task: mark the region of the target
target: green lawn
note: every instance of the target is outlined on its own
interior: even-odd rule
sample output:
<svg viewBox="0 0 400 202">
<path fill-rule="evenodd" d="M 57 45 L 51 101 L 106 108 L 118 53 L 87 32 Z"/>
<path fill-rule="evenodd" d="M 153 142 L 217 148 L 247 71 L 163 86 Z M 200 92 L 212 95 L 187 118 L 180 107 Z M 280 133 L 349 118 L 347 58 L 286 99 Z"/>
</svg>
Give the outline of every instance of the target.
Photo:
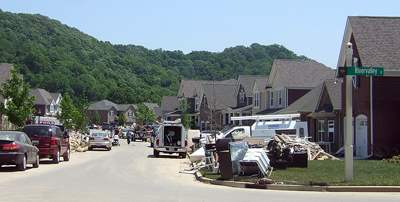
<svg viewBox="0 0 400 202">
<path fill-rule="evenodd" d="M 285 170 L 274 170 L 269 178 L 277 182 L 284 182 L 284 184 L 309 185 L 310 181 L 317 183 L 325 183 L 329 186 L 400 186 L 400 164 L 395 163 L 391 163 L 373 160 L 358 160 L 354 161 L 354 165 L 353 182 L 345 182 L 345 162 L 343 161 L 328 160 L 322 161 L 314 160 L 316 161 L 308 161 L 308 168 L 288 168 Z M 205 171 L 202 171 L 202 175 L 207 178 L 214 179 L 218 179 L 220 175 Z M 256 179 L 246 181 L 253 182 L 259 181 Z"/>
</svg>

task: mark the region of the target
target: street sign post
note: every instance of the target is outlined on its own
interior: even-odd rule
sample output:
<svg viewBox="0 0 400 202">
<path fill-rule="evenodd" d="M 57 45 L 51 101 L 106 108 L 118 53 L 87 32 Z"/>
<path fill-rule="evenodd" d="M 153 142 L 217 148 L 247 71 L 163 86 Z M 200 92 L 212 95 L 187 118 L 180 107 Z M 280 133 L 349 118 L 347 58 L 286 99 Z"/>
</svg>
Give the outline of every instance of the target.
<svg viewBox="0 0 400 202">
<path fill-rule="evenodd" d="M 384 76 L 384 68 L 382 67 L 347 67 L 347 75 L 365 76 Z"/>
</svg>

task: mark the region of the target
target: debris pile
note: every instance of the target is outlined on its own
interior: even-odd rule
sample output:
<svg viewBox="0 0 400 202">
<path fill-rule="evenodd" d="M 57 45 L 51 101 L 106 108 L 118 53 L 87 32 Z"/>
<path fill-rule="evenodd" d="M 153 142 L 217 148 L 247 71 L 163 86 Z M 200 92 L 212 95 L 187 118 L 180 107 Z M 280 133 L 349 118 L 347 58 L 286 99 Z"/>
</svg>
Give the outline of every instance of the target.
<svg viewBox="0 0 400 202">
<path fill-rule="evenodd" d="M 79 132 L 73 131 L 69 133 L 69 139 L 72 152 L 73 151 L 81 152 L 85 152 L 86 151 L 85 146 L 85 142 L 83 141 L 85 136 L 84 134 L 80 134 Z"/>
<path fill-rule="evenodd" d="M 307 152 L 308 158 L 308 160 L 339 160 L 339 159 L 328 153 L 323 150 L 317 143 L 308 141 L 303 138 L 298 138 L 294 139 L 287 135 L 280 135 L 276 134 L 271 137 L 270 142 L 268 148 L 270 147 L 270 144 L 275 143 L 275 147 L 277 146 L 283 149 L 284 148 L 289 147 L 294 149 L 294 152 Z"/>
</svg>

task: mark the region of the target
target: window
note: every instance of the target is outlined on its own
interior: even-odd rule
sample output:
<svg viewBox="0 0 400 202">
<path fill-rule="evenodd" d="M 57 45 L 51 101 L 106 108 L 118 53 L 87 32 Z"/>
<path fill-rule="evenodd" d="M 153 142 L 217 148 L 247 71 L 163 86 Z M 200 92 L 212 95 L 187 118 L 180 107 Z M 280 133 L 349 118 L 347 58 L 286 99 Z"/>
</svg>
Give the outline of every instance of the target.
<svg viewBox="0 0 400 202">
<path fill-rule="evenodd" d="M 133 116 L 133 112 L 131 111 L 128 112 L 128 117 L 132 117 Z"/>
<path fill-rule="evenodd" d="M 270 106 L 273 107 L 274 101 L 274 92 L 270 92 Z"/>
<path fill-rule="evenodd" d="M 198 110 L 199 103 L 196 101 L 195 110 Z"/>
<path fill-rule="evenodd" d="M 334 142 L 334 120 L 328 120 L 328 138 L 329 142 Z"/>
<path fill-rule="evenodd" d="M 239 103 L 244 103 L 245 98 L 245 94 L 242 89 L 241 92 L 239 94 Z"/>
<path fill-rule="evenodd" d="M 318 123 L 318 131 L 319 141 L 324 141 L 325 129 L 325 120 L 319 120 Z"/>
<path fill-rule="evenodd" d="M 282 106 L 282 90 L 279 90 L 278 93 L 278 105 L 281 106 Z"/>
<path fill-rule="evenodd" d="M 258 108 L 259 106 L 259 93 L 258 92 L 254 94 L 254 107 Z"/>
<path fill-rule="evenodd" d="M 110 110 L 109 112 L 109 116 L 114 116 L 114 110 Z"/>
<path fill-rule="evenodd" d="M 207 104 L 207 101 L 206 103 L 207 99 L 205 94 L 204 96 L 203 103 L 206 104 Z"/>
</svg>

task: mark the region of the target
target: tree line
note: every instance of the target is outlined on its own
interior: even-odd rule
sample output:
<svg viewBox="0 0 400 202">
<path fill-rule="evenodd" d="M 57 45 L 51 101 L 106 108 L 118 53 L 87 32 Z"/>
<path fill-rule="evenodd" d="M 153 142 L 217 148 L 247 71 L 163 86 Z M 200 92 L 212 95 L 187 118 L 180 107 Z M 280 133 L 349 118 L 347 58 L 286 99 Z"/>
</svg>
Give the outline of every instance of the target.
<svg viewBox="0 0 400 202">
<path fill-rule="evenodd" d="M 248 47 L 244 46 L 231 47 L 217 53 L 206 51 L 196 51 L 186 54 L 179 50 L 171 51 L 159 49 L 151 50 L 142 46 L 113 44 L 107 41 L 101 41 L 74 28 L 55 20 L 39 14 L 10 13 L 0 10 L 0 63 L 12 63 L 19 73 L 24 75 L 24 80 L 29 83 L 31 88 L 42 88 L 50 92 L 68 93 L 74 103 L 78 102 L 80 95 L 84 94 L 90 103 L 106 99 L 119 104 L 135 104 L 148 102 L 161 104 L 162 97 L 176 95 L 182 79 L 215 80 L 222 80 L 236 78 L 240 75 L 268 75 L 274 59 L 309 59 L 305 56 L 299 56 L 281 45 L 275 44 L 266 46 L 254 43 Z"/>
</svg>

